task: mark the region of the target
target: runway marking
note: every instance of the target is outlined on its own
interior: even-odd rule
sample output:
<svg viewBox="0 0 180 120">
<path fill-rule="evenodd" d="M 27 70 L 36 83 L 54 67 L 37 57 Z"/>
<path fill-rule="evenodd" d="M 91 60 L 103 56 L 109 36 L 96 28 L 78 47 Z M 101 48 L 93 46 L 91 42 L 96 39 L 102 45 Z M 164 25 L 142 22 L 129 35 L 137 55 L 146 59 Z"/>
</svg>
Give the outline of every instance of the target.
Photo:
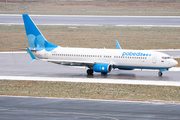
<svg viewBox="0 0 180 120">
<path fill-rule="evenodd" d="M 51 99 L 57 99 L 72 100 L 81 100 L 92 101 L 96 101 L 111 102 L 117 102 L 132 103 L 138 103 L 153 104 L 157 104 L 161 105 L 166 104 L 175 104 L 173 103 L 177 104 L 180 104 L 180 103 L 174 101 L 170 101 L 169 103 L 169 101 L 159 100 L 154 100 L 154 102 L 144 101 L 134 101 L 120 100 L 113 100 L 99 99 L 92 99 L 78 98 L 66 98 L 52 97 L 44 97 L 30 96 L 19 96 L 5 95 L 0 95 L 0 97 L 8 97 L 23 98 L 35 98 L 39 99 L 37 98 L 42 99 L 42 98 Z"/>
<path fill-rule="evenodd" d="M 49 25 L 54 26 L 52 25 L 66 26 L 112 26 L 127 27 L 180 27 L 180 25 L 120 25 L 122 24 L 118 25 L 104 25 L 90 24 L 36 24 L 39 25 Z M 22 23 L 0 23 L 0 25 L 25 25 Z"/>
<path fill-rule="evenodd" d="M 0 52 L 0 54 L 7 54 L 10 53 L 8 54 L 17 53 L 28 53 L 25 51 L 10 51 L 12 52 L 6 51 L 8 52 Z"/>
<path fill-rule="evenodd" d="M 20 76 L 0 76 L 0 80 L 22 80 L 39 81 L 53 81 L 70 82 L 76 82 L 93 83 L 101 83 L 118 84 L 125 84 L 142 85 L 149 85 L 166 86 L 180 86 L 180 82 L 174 81 L 161 81 L 147 80 L 149 81 L 143 80 L 134 80 L 118 79 L 105 79 L 89 78 L 67 78 L 51 77 L 36 77 Z"/>
</svg>

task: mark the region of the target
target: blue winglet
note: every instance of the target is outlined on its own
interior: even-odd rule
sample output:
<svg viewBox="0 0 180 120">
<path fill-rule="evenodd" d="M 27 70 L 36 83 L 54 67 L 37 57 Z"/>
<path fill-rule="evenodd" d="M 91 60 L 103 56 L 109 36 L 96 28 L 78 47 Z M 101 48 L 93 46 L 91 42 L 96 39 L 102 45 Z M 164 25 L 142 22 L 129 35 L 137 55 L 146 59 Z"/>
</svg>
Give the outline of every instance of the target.
<svg viewBox="0 0 180 120">
<path fill-rule="evenodd" d="M 32 61 L 36 60 L 36 58 L 33 54 L 28 47 L 26 47 L 32 59 L 29 63 L 34 62 Z"/>
<path fill-rule="evenodd" d="M 117 49 L 121 49 L 121 48 L 117 40 L 115 40 Z"/>
</svg>

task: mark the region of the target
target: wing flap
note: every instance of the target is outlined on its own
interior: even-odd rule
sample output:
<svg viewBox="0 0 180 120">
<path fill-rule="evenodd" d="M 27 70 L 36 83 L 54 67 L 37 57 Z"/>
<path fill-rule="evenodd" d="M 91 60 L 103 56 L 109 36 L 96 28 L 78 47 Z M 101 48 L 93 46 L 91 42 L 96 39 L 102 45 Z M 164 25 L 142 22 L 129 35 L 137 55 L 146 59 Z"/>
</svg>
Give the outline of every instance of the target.
<svg viewBox="0 0 180 120">
<path fill-rule="evenodd" d="M 49 59 L 41 59 L 41 60 L 54 63 L 63 65 L 74 66 L 89 66 L 90 67 L 94 65 L 95 63 L 96 62 L 90 61 L 76 61 L 72 60 L 74 61 L 68 60 L 63 60 Z"/>
</svg>

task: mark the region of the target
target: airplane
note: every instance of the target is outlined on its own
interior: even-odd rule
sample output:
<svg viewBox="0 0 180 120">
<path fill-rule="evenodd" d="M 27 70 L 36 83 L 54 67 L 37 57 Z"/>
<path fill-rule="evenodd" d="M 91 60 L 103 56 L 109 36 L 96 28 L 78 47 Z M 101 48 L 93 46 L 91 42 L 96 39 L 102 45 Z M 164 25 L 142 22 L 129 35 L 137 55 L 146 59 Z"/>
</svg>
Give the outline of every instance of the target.
<svg viewBox="0 0 180 120">
<path fill-rule="evenodd" d="M 154 51 L 146 50 L 126 50 L 121 48 L 117 40 L 116 39 L 116 43 L 117 49 L 103 49 L 81 48 L 72 48 L 62 47 L 49 42 L 48 42 L 38 28 L 28 14 L 22 14 L 25 29 L 29 46 L 27 49 L 32 59 L 29 63 L 30 63 L 35 60 L 41 60 L 58 64 L 62 65 L 73 66 L 84 66 L 88 68 L 87 70 L 87 74 L 92 76 L 94 72 L 98 72 L 105 75 L 110 72 L 114 69 L 124 70 L 143 69 L 154 69 L 159 70 L 158 75 L 162 77 L 163 71 L 167 71 L 170 68 L 177 65 L 179 63 L 178 62 L 168 55 L 164 53 Z"/>
</svg>

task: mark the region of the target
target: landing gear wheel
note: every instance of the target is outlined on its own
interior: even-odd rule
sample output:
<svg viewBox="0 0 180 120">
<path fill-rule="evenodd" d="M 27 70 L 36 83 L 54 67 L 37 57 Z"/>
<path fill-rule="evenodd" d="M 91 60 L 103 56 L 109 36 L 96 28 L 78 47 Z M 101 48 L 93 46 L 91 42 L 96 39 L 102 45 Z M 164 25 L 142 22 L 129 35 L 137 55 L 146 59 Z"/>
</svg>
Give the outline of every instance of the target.
<svg viewBox="0 0 180 120">
<path fill-rule="evenodd" d="M 159 76 L 162 76 L 163 74 L 160 70 L 158 73 Z"/>
<path fill-rule="evenodd" d="M 93 75 L 93 71 L 94 73 L 93 69 L 88 69 L 87 72 L 88 75 Z"/>
</svg>

